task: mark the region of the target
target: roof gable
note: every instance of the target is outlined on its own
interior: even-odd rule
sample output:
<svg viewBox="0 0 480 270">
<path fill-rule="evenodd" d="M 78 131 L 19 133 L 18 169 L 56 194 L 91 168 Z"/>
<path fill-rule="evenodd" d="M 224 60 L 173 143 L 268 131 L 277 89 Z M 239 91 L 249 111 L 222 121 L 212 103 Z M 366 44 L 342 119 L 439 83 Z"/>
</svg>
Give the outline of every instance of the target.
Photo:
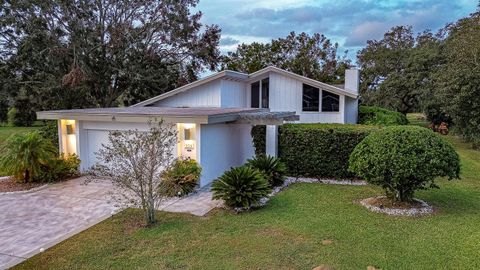
<svg viewBox="0 0 480 270">
<path fill-rule="evenodd" d="M 169 97 L 189 90 L 215 80 L 223 79 L 227 79 L 244 82 L 250 82 L 264 75 L 272 72 L 280 74 L 284 76 L 292 78 L 306 84 L 329 91 L 336 94 L 343 95 L 353 98 L 357 98 L 358 94 L 346 90 L 339 87 L 328 84 L 293 73 L 273 66 L 269 66 L 253 73 L 249 74 L 228 70 L 218 72 L 196 81 L 180 87 L 160 95 L 133 105 L 130 107 L 140 107 L 149 105 Z"/>
</svg>

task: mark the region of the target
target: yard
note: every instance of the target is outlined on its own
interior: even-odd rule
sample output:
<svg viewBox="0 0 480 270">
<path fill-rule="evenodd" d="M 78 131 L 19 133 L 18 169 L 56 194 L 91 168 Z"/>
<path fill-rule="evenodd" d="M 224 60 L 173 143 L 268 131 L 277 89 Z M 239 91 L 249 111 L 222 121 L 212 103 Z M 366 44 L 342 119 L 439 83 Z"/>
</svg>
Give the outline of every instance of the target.
<svg viewBox="0 0 480 270">
<path fill-rule="evenodd" d="M 203 218 L 182 214 L 159 212 L 160 223 L 153 228 L 146 229 L 138 226 L 141 216 L 140 212 L 132 210 L 125 211 L 65 241 L 19 265 L 14 269 L 105 269 L 109 268 L 128 269 L 132 268 L 153 269 L 293 269 L 310 269 L 323 264 L 339 269 L 365 269 L 370 266 L 386 269 L 480 269 L 480 231 L 478 227 L 480 218 L 480 155 L 454 137 L 448 137 L 454 144 L 462 159 L 462 179 L 458 181 L 439 180 L 440 189 L 418 192 L 417 196 L 435 206 L 437 210 L 433 216 L 421 218 L 401 218 L 372 213 L 355 203 L 360 199 L 381 193 L 380 189 L 371 186 L 361 187 L 314 184 L 296 184 L 273 198 L 265 208 L 250 213 L 236 214 L 221 210 L 217 210 Z"/>
</svg>

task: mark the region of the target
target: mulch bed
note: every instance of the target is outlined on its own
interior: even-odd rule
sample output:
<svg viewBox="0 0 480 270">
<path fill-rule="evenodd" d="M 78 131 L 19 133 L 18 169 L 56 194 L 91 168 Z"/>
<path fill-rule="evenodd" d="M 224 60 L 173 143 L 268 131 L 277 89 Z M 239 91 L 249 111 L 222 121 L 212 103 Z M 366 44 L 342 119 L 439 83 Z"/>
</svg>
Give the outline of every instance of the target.
<svg viewBox="0 0 480 270">
<path fill-rule="evenodd" d="M 12 178 L 10 178 L 6 179 L 0 180 L 0 193 L 4 192 L 8 192 L 23 191 L 28 190 L 44 185 L 44 183 L 20 183 L 18 182 Z"/>
</svg>

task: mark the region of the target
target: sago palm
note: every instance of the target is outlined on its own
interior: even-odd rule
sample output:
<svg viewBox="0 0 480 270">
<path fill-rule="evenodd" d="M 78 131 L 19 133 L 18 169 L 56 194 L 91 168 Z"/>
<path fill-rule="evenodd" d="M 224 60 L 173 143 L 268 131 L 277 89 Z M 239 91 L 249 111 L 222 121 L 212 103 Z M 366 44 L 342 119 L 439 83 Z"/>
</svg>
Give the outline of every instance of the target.
<svg viewBox="0 0 480 270">
<path fill-rule="evenodd" d="M 263 155 L 256 157 L 247 161 L 247 165 L 258 170 L 263 173 L 268 181 L 272 187 L 279 186 L 283 184 L 285 179 L 285 175 L 287 171 L 286 165 L 279 159 L 275 157 L 271 156 L 266 156 Z"/>
<path fill-rule="evenodd" d="M 41 165 L 45 165 L 49 160 L 55 157 L 56 149 L 50 141 L 45 139 L 37 132 L 31 132 L 24 134 L 15 134 L 8 138 L 2 150 L 2 155 L 0 158 L 0 168 L 6 173 L 13 176 L 20 181 L 29 182 L 40 170 Z"/>
</svg>

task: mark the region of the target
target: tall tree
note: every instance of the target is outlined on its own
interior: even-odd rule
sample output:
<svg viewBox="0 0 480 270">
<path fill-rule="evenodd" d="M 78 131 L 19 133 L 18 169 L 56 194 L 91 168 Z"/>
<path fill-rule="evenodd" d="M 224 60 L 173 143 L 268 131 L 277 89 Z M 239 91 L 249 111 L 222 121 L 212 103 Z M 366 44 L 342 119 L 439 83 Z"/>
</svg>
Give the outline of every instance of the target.
<svg viewBox="0 0 480 270">
<path fill-rule="evenodd" d="M 361 90 L 362 100 L 365 104 L 376 105 L 396 110 L 405 114 L 412 111 L 419 111 L 421 107 L 421 95 L 428 89 L 432 87 L 432 81 L 431 74 L 442 64 L 441 49 L 441 38 L 437 35 L 433 35 L 429 30 L 414 36 L 411 26 L 397 26 L 388 31 L 381 40 L 369 40 L 366 47 L 358 52 L 357 59 L 362 70 L 361 75 Z"/>
<path fill-rule="evenodd" d="M 122 104 L 128 105 L 169 90 L 196 79 L 197 75 L 206 68 L 215 70 L 219 57 L 218 44 L 221 30 L 216 26 L 203 26 L 200 22 L 201 12 L 191 13 L 192 8 L 197 5 L 198 0 L 148 0 L 130 1 L 108 0 L 84 0 L 80 1 L 62 0 L 45 1 L 35 0 L 2 1 L 0 7 L 0 39 L 1 57 L 15 65 L 18 82 L 30 93 L 36 97 L 41 109 L 100 106 L 107 107 Z"/>
<path fill-rule="evenodd" d="M 478 11 L 446 27 L 448 35 L 445 41 L 445 48 L 444 53 L 446 62 L 437 74 L 437 80 L 438 96 L 443 110 L 451 116 L 456 127 L 467 139 L 474 140 L 480 148 L 480 5 Z"/>
<path fill-rule="evenodd" d="M 300 75 L 325 82 L 337 83 L 343 81 L 344 71 L 350 64 L 349 60 L 345 57 L 339 58 L 337 54 L 338 47 L 337 43 L 333 43 L 323 35 L 317 33 L 310 36 L 305 33 L 296 34 L 295 32 L 291 32 L 287 37 L 273 40 L 269 43 L 262 43 L 242 44 L 238 46 L 235 52 L 230 52 L 222 58 L 222 69 L 228 69 L 248 73 L 254 72 L 271 65 L 287 70 Z"/>
</svg>

